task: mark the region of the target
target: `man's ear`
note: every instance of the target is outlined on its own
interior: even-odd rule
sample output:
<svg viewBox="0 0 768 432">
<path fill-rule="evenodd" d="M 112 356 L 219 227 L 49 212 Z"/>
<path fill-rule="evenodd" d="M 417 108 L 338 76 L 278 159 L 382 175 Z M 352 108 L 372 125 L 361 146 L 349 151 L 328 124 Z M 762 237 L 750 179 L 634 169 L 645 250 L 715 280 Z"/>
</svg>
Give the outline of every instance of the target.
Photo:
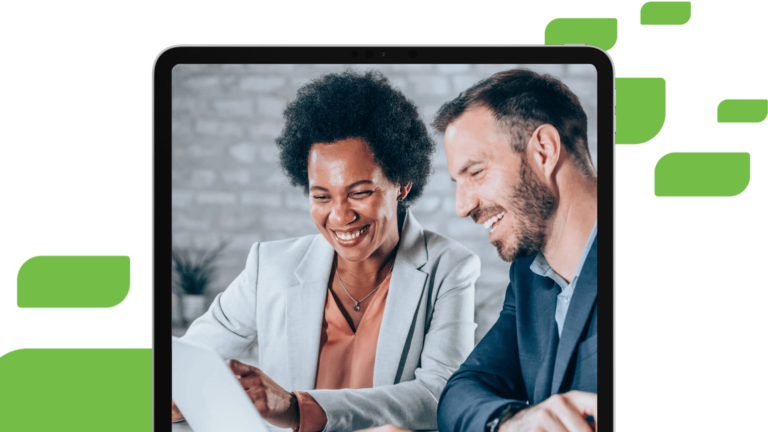
<svg viewBox="0 0 768 432">
<path fill-rule="evenodd" d="M 410 191 L 412 187 L 412 183 L 409 182 L 409 183 L 405 185 L 401 185 L 399 188 L 398 196 L 397 200 L 400 201 L 404 200 Z"/>
<path fill-rule="evenodd" d="M 539 167 L 546 178 L 550 178 L 555 169 L 561 154 L 561 143 L 559 134 L 556 128 L 549 124 L 543 124 L 534 130 L 528 144 L 527 155 L 532 164 Z"/>
</svg>

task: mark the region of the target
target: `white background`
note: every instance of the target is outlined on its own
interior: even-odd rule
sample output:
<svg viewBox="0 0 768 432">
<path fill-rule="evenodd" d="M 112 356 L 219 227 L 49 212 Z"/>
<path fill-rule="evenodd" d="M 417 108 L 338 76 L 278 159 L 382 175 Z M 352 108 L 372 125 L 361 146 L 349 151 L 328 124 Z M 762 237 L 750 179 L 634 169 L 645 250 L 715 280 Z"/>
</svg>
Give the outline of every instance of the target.
<svg viewBox="0 0 768 432">
<path fill-rule="evenodd" d="M 152 72 L 154 58 L 168 46 L 185 44 L 540 44 L 549 20 L 566 17 L 609 17 L 618 19 L 618 41 L 610 51 L 618 77 L 663 77 L 667 84 L 667 114 L 663 131 L 648 144 L 616 147 L 615 417 L 618 430 L 739 430 L 764 428 L 765 395 L 768 382 L 764 328 L 768 289 L 764 274 L 768 233 L 762 206 L 768 194 L 766 170 L 768 124 L 717 124 L 717 103 L 726 98 L 768 98 L 765 45 L 766 3 L 750 1 L 692 2 L 692 19 L 684 26 L 640 26 L 641 1 L 519 2 L 326 2 L 187 1 L 183 2 L 46 2 L 4 2 L 0 9 L 0 205 L 0 353 L 36 347 L 150 348 L 151 342 L 152 238 Z M 131 292 L 123 303 L 111 309 L 34 310 L 16 308 L 16 272 L 28 258 L 38 255 L 90 255 L 128 255 L 131 259 Z M 653 172 L 657 159 L 672 151 L 735 151 L 751 153 L 751 182 L 745 192 L 734 198 L 658 198 L 653 195 Z"/>
</svg>

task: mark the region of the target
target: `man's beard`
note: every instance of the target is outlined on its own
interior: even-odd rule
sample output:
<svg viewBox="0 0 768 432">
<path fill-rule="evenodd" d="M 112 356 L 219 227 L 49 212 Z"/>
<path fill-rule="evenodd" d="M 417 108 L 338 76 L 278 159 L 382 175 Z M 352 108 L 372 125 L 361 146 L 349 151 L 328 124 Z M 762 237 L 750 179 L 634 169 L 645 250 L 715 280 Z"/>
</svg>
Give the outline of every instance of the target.
<svg viewBox="0 0 768 432">
<path fill-rule="evenodd" d="M 546 238 L 547 221 L 552 215 L 557 207 L 557 199 L 551 190 L 532 173 L 524 154 L 521 154 L 520 180 L 511 191 L 507 200 L 511 205 L 515 231 L 510 237 L 492 242 L 502 260 L 510 262 L 535 254 L 543 248 Z"/>
</svg>

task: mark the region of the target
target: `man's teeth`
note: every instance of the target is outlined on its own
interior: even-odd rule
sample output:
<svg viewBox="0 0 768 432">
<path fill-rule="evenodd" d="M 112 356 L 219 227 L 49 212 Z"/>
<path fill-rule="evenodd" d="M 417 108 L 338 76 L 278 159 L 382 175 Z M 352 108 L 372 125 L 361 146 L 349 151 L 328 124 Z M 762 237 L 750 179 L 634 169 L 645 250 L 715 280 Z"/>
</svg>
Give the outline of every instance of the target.
<svg viewBox="0 0 768 432">
<path fill-rule="evenodd" d="M 492 228 L 491 227 L 491 226 L 502 218 L 505 212 L 502 212 L 494 216 L 489 219 L 483 224 L 486 229 Z M 491 230 L 492 233 L 495 228 Z"/>
<path fill-rule="evenodd" d="M 362 234 L 367 230 L 369 226 L 365 226 L 358 231 L 354 233 L 343 233 L 335 232 L 335 233 L 337 237 L 343 240 L 351 240 L 355 238 L 356 238 Z"/>
</svg>

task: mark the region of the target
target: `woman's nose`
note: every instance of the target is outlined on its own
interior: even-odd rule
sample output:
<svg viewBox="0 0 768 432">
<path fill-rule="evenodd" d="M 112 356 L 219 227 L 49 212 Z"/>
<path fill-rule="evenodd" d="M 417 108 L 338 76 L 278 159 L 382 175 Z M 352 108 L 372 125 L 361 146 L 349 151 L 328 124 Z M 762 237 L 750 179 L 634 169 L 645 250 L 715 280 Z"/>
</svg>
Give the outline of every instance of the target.
<svg viewBox="0 0 768 432">
<path fill-rule="evenodd" d="M 347 200 L 343 199 L 335 201 L 329 218 L 334 226 L 344 226 L 349 224 L 357 219 L 357 215 L 352 209 L 349 204 Z"/>
</svg>

